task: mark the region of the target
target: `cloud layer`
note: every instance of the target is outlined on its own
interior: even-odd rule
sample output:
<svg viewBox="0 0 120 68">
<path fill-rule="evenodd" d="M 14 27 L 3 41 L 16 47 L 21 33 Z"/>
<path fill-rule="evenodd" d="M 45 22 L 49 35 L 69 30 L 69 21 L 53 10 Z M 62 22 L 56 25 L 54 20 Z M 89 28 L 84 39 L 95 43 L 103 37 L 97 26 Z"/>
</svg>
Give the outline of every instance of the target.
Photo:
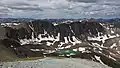
<svg viewBox="0 0 120 68">
<path fill-rule="evenodd" d="M 109 18 L 120 17 L 120 0 L 0 0 L 0 17 L 8 17 L 23 18 L 21 17 L 26 18 L 92 18 L 90 17 L 95 18 Z"/>
</svg>

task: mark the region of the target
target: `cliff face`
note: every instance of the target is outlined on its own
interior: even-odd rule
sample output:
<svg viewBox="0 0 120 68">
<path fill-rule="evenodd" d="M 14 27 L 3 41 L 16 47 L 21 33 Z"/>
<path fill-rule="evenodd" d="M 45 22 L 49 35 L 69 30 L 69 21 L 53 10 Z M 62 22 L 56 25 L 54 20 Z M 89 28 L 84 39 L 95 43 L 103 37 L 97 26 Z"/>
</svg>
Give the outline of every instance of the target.
<svg viewBox="0 0 120 68">
<path fill-rule="evenodd" d="M 4 37 L 1 41 L 3 45 L 10 49 L 19 57 L 25 57 L 52 56 L 57 56 L 74 57 L 78 57 L 91 60 L 102 63 L 102 64 L 106 64 L 113 67 L 118 66 L 120 66 L 119 64 L 120 56 L 120 48 L 119 44 L 120 38 L 119 36 L 120 30 L 119 28 L 114 27 L 114 25 L 96 22 L 94 21 L 67 21 L 66 23 L 56 24 L 58 25 L 51 23 L 47 22 L 47 21 L 36 20 L 29 23 L 5 23 L 1 23 L 2 28 L 6 30 L 5 31 Z"/>
</svg>

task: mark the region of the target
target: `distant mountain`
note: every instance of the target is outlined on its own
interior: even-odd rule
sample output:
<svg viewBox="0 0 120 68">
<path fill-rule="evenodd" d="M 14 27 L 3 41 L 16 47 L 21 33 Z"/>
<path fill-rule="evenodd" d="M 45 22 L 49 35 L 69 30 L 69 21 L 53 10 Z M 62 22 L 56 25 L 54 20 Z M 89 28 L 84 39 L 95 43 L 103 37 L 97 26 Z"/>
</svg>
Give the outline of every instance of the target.
<svg viewBox="0 0 120 68">
<path fill-rule="evenodd" d="M 69 20 L 57 23 L 50 23 L 49 21 L 41 20 L 34 20 L 34 21 L 27 23 L 1 23 L 2 28 L 5 29 L 4 34 L 1 40 L 2 44 L 7 48 L 12 50 L 17 56 L 21 58 L 30 57 L 34 57 L 57 56 L 79 58 L 92 60 L 96 62 L 110 66 L 114 68 L 119 68 L 120 66 L 120 28 L 119 28 L 114 25 L 110 23 L 103 23 L 98 21 L 92 20 Z"/>
<path fill-rule="evenodd" d="M 89 19 L 83 18 L 85 19 L 39 19 L 25 18 L 0 18 L 0 23 L 16 23 L 14 22 L 19 23 L 29 22 L 35 20 L 42 20 L 49 21 L 51 23 L 57 22 L 61 22 L 69 20 L 93 20 L 101 22 L 105 22 L 112 23 L 120 22 L 120 18 L 106 19 L 98 18 L 100 19 L 95 19 L 93 18 Z"/>
<path fill-rule="evenodd" d="M 29 18 L 0 18 L 0 23 L 23 23 L 33 21 L 35 19 Z"/>
<path fill-rule="evenodd" d="M 101 19 L 103 18 L 100 19 L 96 19 L 101 22 L 114 23 L 120 22 L 120 18 L 107 19 Z"/>
</svg>

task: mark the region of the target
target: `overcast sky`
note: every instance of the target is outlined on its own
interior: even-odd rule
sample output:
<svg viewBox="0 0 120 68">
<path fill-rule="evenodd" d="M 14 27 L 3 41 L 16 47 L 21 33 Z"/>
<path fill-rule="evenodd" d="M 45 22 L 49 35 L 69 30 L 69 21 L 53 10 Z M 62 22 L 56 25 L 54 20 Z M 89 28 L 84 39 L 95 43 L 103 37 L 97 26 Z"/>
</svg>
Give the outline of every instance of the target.
<svg viewBox="0 0 120 68">
<path fill-rule="evenodd" d="M 113 18 L 120 17 L 120 0 L 0 0 L 0 17 L 7 17 L 24 18 L 92 18 L 90 17 L 95 18 Z"/>
</svg>

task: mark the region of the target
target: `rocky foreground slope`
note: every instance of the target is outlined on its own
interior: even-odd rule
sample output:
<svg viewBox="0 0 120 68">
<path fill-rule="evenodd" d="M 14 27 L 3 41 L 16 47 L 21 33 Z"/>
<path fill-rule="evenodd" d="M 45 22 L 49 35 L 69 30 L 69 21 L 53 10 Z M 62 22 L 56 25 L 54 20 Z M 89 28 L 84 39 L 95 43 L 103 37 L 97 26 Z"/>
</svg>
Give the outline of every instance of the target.
<svg viewBox="0 0 120 68">
<path fill-rule="evenodd" d="M 55 56 L 60 56 L 78 58 L 89 59 L 98 62 L 102 64 L 106 64 L 107 65 L 115 68 L 119 68 L 120 66 L 120 29 L 115 27 L 114 25 L 106 23 L 102 23 L 93 21 L 66 21 L 62 23 L 58 24 L 52 23 L 47 22 L 47 21 L 36 20 L 28 23 L 1 23 L 1 27 L 0 29 L 5 30 L 1 32 L 4 34 L 1 36 L 1 40 L 2 44 L 10 50 L 12 50 L 17 56 L 21 58 L 30 57 L 36 57 Z"/>
<path fill-rule="evenodd" d="M 22 61 L 12 62 L 0 63 L 0 68 L 112 68 L 105 65 L 102 65 L 102 64 L 87 60 L 80 59 L 70 58 L 56 59 L 58 58 L 46 58 L 37 60 L 26 61 Z"/>
</svg>

